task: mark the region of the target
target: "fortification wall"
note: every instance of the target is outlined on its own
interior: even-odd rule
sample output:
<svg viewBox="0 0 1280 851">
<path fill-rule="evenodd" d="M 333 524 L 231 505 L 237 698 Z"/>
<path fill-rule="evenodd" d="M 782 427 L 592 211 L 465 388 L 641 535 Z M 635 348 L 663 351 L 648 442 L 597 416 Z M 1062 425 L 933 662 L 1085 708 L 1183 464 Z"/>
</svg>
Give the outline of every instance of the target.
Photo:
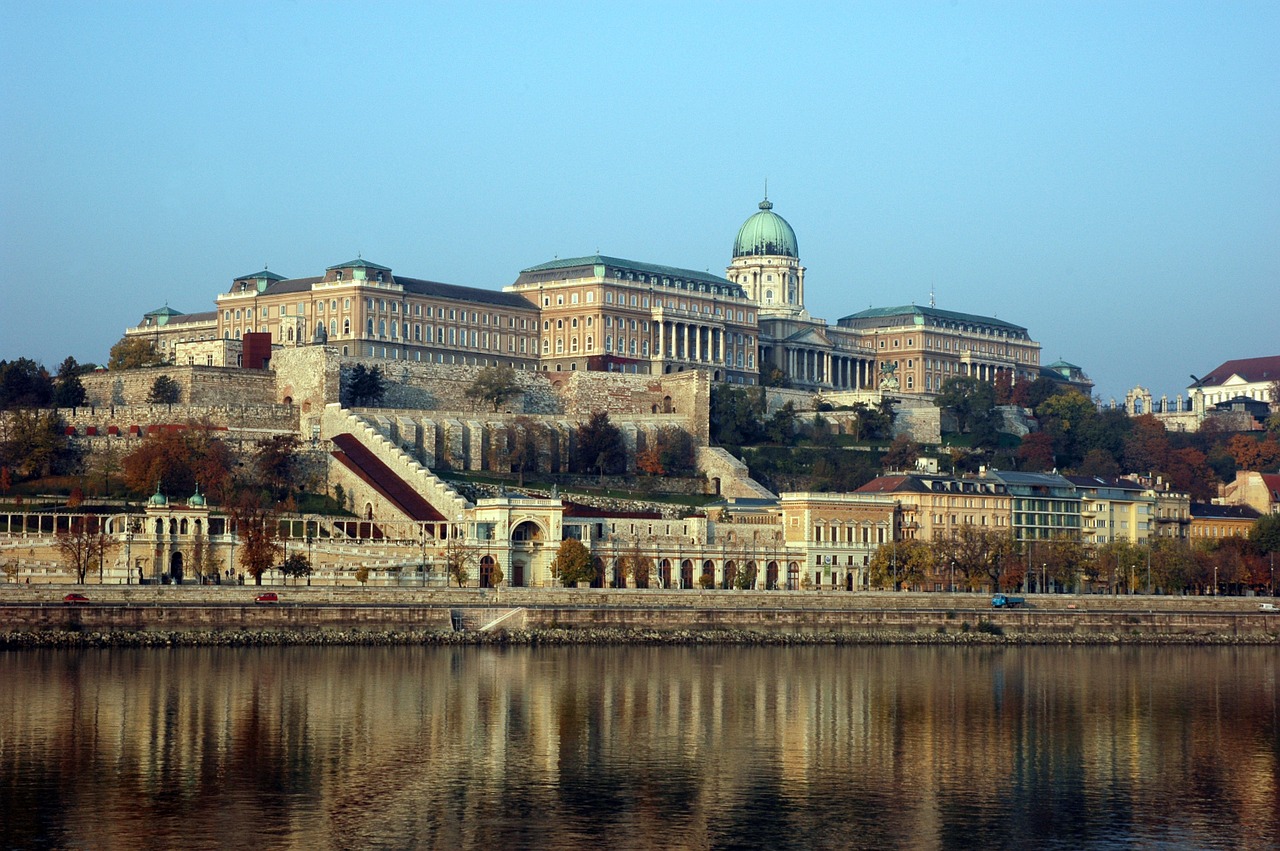
<svg viewBox="0 0 1280 851">
<path fill-rule="evenodd" d="M 159 376 L 166 375 L 180 387 L 180 402 L 189 405 L 236 405 L 271 404 L 277 402 L 275 375 L 271 371 L 177 364 L 142 369 L 95 372 L 81 378 L 86 391 L 87 405 L 98 407 L 146 405 L 153 383 Z"/>
</svg>

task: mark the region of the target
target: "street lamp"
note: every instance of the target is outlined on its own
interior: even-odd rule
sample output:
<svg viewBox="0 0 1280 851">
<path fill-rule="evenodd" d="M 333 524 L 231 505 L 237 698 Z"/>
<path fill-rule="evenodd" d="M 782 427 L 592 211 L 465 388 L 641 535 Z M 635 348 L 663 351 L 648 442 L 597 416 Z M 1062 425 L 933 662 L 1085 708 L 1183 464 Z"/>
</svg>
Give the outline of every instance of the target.
<svg viewBox="0 0 1280 851">
<path fill-rule="evenodd" d="M 125 536 L 126 550 L 126 584 L 131 584 L 132 569 L 131 546 L 133 537 L 132 520 L 127 521 Z"/>
<path fill-rule="evenodd" d="M 1218 569 L 1216 564 L 1214 567 L 1214 573 L 1213 596 L 1217 597 L 1218 593 Z"/>
</svg>

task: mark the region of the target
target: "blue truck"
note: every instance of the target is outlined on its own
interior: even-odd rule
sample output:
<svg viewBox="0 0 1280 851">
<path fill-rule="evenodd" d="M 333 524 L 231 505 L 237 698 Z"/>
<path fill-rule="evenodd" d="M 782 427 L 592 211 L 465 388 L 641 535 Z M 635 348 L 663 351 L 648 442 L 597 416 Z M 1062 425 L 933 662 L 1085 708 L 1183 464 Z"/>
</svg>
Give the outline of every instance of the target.
<svg viewBox="0 0 1280 851">
<path fill-rule="evenodd" d="M 992 599 L 991 603 L 993 608 L 1008 608 L 1025 607 L 1027 603 L 1024 597 L 1009 596 L 1004 594 L 996 594 Z"/>
</svg>

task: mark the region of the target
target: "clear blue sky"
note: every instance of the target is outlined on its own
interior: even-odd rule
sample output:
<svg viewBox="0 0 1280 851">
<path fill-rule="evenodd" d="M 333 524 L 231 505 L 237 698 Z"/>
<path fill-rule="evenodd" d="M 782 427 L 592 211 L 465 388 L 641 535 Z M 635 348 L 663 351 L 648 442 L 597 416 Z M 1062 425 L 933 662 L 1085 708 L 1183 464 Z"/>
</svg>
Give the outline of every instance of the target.
<svg viewBox="0 0 1280 851">
<path fill-rule="evenodd" d="M 360 254 L 406 275 L 494 289 L 512 283 L 521 268 L 554 258 L 595 252 L 723 273 L 738 225 L 756 209 L 767 177 L 771 201 L 798 233 L 811 313 L 830 320 L 870 306 L 928 302 L 932 287 L 939 307 L 995 316 L 1027 326 L 1048 362 L 1061 357 L 1085 367 L 1105 399 L 1139 383 L 1171 396 L 1227 358 L 1280 354 L 1280 14 L 1279 3 L 596 3 L 77 3 L 0 0 L 6 55 L 0 68 L 0 258 L 4 265 L 0 358 L 31 356 L 54 368 L 65 355 L 95 362 L 148 309 L 208 310 L 233 277 L 262 268 L 301 277 Z"/>
</svg>

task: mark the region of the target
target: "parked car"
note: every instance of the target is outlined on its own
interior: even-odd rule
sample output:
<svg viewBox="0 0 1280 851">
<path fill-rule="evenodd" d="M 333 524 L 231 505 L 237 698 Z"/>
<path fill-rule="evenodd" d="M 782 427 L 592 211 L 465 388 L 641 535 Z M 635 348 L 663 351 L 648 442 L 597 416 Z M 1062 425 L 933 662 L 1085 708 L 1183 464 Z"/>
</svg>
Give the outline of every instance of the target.
<svg viewBox="0 0 1280 851">
<path fill-rule="evenodd" d="M 69 605 L 79 605 L 88 604 L 90 601 L 86 595 L 79 593 L 67 593 L 63 599 L 63 603 Z"/>
<path fill-rule="evenodd" d="M 1273 603 L 1264 602 L 1260 604 L 1260 611 L 1265 612 L 1276 612 L 1280 611 L 1280 607 Z"/>
<path fill-rule="evenodd" d="M 256 596 L 255 603 L 260 604 L 274 604 L 280 602 L 277 593 L 273 592 L 264 592 Z"/>
</svg>

